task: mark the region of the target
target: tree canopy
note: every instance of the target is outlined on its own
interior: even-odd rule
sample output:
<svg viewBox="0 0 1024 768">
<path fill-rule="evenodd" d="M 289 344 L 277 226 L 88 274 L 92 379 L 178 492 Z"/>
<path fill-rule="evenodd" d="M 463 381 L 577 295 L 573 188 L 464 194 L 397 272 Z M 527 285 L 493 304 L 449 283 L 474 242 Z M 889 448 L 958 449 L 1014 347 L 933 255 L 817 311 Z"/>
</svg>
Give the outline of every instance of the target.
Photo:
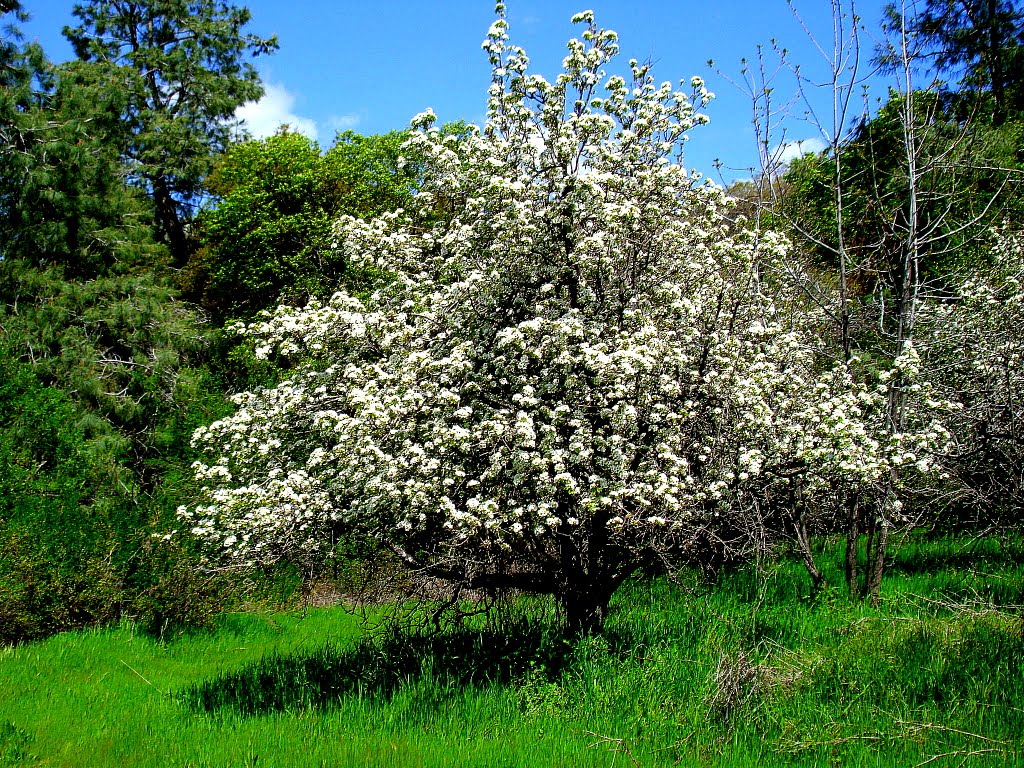
<svg viewBox="0 0 1024 768">
<path fill-rule="evenodd" d="M 1003 124 L 1009 114 L 1019 114 L 1024 107 L 1024 16 L 1018 0 L 926 0 L 923 9 L 907 18 L 908 32 L 922 48 L 921 53 L 932 58 L 938 70 L 959 76 L 961 87 L 977 93 L 987 94 L 991 102 L 991 123 L 997 127 Z M 903 15 L 895 5 L 887 7 L 888 25 L 893 26 Z"/>
<path fill-rule="evenodd" d="M 404 132 L 363 137 L 350 131 L 339 134 L 333 146 L 323 154 L 315 142 L 300 134 L 286 131 L 263 140 L 238 143 L 218 157 L 205 186 L 216 202 L 198 221 L 200 249 L 191 258 L 182 278 L 186 291 L 219 317 L 249 317 L 276 304 L 282 296 L 293 301 L 329 296 L 343 281 L 358 282 L 359 278 L 333 247 L 332 225 L 341 214 L 369 217 L 402 207 L 412 199 L 417 163 L 403 155 Z"/>
</svg>

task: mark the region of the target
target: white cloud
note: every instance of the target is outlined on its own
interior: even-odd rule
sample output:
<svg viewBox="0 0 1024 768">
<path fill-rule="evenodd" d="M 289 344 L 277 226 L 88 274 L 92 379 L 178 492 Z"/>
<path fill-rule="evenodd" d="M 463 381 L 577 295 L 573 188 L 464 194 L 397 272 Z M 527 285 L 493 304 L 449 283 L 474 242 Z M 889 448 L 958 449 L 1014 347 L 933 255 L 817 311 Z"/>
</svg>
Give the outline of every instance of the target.
<svg viewBox="0 0 1024 768">
<path fill-rule="evenodd" d="M 799 158 L 808 153 L 818 154 L 826 149 L 826 145 L 824 141 L 816 137 L 812 137 L 782 144 L 775 149 L 775 158 L 778 163 L 783 164 L 787 164 L 794 160 Z"/>
<path fill-rule="evenodd" d="M 361 116 L 357 114 L 347 114 L 345 115 L 332 115 L 328 120 L 328 125 L 332 131 L 337 132 L 351 130 L 357 127 L 361 120 Z"/>
<path fill-rule="evenodd" d="M 318 139 L 318 130 L 315 120 L 297 115 L 292 110 L 297 99 L 283 85 L 267 84 L 262 98 L 256 102 L 247 102 L 236 110 L 235 117 L 244 123 L 249 132 L 257 139 L 268 137 L 277 132 L 282 125 L 287 125 L 293 130 L 303 134 L 314 140 Z"/>
</svg>

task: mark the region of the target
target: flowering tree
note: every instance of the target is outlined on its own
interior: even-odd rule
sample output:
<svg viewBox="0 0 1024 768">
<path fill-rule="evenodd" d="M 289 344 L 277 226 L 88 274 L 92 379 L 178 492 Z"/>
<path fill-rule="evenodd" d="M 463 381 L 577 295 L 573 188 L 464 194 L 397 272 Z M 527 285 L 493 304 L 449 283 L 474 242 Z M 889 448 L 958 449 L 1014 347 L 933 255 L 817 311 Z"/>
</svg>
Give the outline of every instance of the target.
<svg viewBox="0 0 1024 768">
<path fill-rule="evenodd" d="M 552 82 L 529 72 L 525 52 L 509 44 L 501 5 L 484 46 L 493 67 L 486 126 L 463 137 L 445 137 L 429 112 L 414 119 L 411 149 L 426 160 L 422 186 L 409 208 L 371 221 L 343 218 L 337 225 L 337 247 L 349 258 L 390 276 L 366 301 L 339 292 L 327 303 L 279 310 L 241 329 L 258 340 L 258 354 L 294 357 L 293 375 L 277 387 L 238 395 L 236 415 L 197 431 L 195 441 L 210 457 L 196 468 L 209 493 L 201 505 L 180 511 L 196 532 L 233 557 L 256 563 L 294 552 L 320 554 L 333 531 L 358 531 L 376 538 L 410 567 L 464 590 L 516 590 L 555 595 L 571 632 L 600 629 L 614 590 L 637 569 L 678 560 L 701 532 L 759 513 L 798 478 L 804 493 L 825 493 L 835 482 L 876 483 L 898 459 L 901 446 L 873 439 L 867 414 L 881 399 L 852 383 L 845 369 L 820 366 L 816 317 L 780 281 L 784 241 L 737 225 L 723 196 L 676 163 L 687 129 L 706 120 L 697 110 L 712 96 L 696 78 L 688 95 L 654 81 L 647 66 L 631 60 L 628 79 L 604 71 L 617 52 L 616 34 L 597 28 L 590 12 L 577 15 L 583 39 L 569 41 L 563 72 Z"/>
<path fill-rule="evenodd" d="M 1024 428 L 1021 399 L 1024 388 L 1024 233 L 994 229 L 988 254 L 991 265 L 963 280 L 950 280 L 955 290 L 955 300 L 929 303 L 921 309 L 922 327 L 929 340 L 924 362 L 929 377 L 944 396 L 960 405 L 950 422 L 957 439 L 956 450 L 947 463 L 953 476 L 948 501 L 961 525 L 1020 523 L 1024 506 Z"/>
</svg>

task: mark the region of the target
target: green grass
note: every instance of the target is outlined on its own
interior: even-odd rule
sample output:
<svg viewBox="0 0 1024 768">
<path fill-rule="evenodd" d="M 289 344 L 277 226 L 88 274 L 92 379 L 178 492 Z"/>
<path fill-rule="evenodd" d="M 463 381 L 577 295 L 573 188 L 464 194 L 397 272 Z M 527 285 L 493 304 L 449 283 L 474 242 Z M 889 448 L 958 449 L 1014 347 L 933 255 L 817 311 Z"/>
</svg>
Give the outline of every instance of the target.
<svg viewBox="0 0 1024 768">
<path fill-rule="evenodd" d="M 914 541 L 898 549 L 880 608 L 852 606 L 836 590 L 808 599 L 808 581 L 798 565 L 784 561 L 766 573 L 740 570 L 709 586 L 694 575 L 677 584 L 639 581 L 618 595 L 605 634 L 570 645 L 525 609 L 492 629 L 477 627 L 431 636 L 368 629 L 358 618 L 337 608 L 271 615 L 237 614 L 224 617 L 218 630 L 161 643 L 128 627 L 68 634 L 0 651 L 0 766 L 488 766 L 895 766 L 1024 765 L 1024 618 L 991 606 L 1024 603 L 1024 560 L 1020 542 Z M 825 564 L 833 583 L 840 583 L 838 548 Z"/>
</svg>

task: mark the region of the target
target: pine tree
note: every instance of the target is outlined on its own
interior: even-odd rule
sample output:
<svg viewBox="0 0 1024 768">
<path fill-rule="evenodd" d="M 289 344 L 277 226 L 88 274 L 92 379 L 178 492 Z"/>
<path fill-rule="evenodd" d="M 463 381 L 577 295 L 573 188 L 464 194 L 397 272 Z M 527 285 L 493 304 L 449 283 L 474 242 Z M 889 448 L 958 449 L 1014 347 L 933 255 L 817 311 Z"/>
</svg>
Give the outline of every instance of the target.
<svg viewBox="0 0 1024 768">
<path fill-rule="evenodd" d="M 910 32 L 926 44 L 938 69 L 963 76 L 960 84 L 971 90 L 987 92 L 991 98 L 992 124 L 997 127 L 1005 122 L 1009 115 L 1024 109 L 1024 11 L 1017 0 L 926 0 L 924 12 L 910 19 Z M 891 17 L 897 12 L 891 5 L 888 11 Z"/>
<path fill-rule="evenodd" d="M 158 234 L 179 264 L 189 252 L 185 226 L 201 196 L 201 181 L 209 171 L 212 155 L 227 145 L 231 131 L 230 120 L 239 105 L 258 98 L 264 93 L 256 69 L 242 56 L 271 52 L 278 46 L 275 38 L 264 39 L 241 31 L 251 18 L 249 10 L 218 0 L 95 0 L 75 5 L 73 12 L 81 24 L 63 30 L 80 60 L 74 69 L 75 77 L 97 90 L 115 90 L 125 98 L 118 111 L 112 113 L 123 128 L 123 155 L 128 158 L 133 181 L 153 199 Z"/>
</svg>

